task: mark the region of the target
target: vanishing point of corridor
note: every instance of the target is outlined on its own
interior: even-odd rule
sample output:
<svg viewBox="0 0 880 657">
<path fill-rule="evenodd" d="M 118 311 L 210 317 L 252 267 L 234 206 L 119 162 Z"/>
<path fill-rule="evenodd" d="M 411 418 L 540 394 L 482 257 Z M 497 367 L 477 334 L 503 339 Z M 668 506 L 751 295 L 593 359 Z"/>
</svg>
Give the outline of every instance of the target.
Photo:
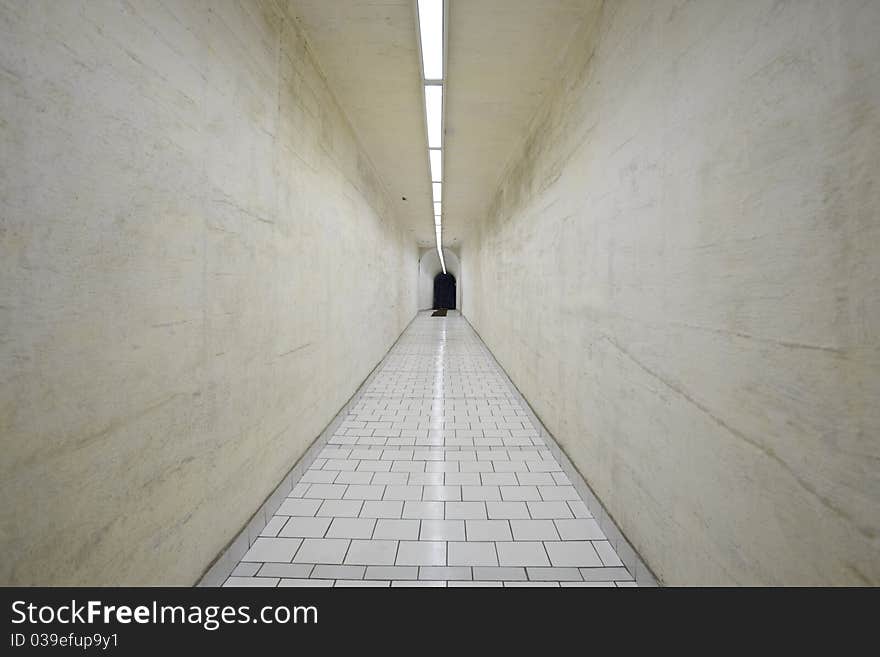
<svg viewBox="0 0 880 657">
<path fill-rule="evenodd" d="M 359 398 L 227 580 L 225 586 L 548 586 L 632 586 L 636 584 L 533 424 L 518 395 L 478 336 L 457 312 L 443 318 L 420 312 L 365 385 Z"/>
</svg>

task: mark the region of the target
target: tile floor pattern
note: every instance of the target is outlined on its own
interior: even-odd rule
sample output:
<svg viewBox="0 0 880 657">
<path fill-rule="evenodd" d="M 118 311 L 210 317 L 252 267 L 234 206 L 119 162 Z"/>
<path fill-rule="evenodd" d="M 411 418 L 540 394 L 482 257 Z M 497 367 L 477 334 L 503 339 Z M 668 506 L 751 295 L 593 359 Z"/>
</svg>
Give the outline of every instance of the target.
<svg viewBox="0 0 880 657">
<path fill-rule="evenodd" d="M 485 346 L 463 318 L 453 311 L 445 319 L 421 313 L 398 341 L 343 422 L 224 584 L 231 586 L 635 586 L 633 580 L 541 438 Z"/>
</svg>

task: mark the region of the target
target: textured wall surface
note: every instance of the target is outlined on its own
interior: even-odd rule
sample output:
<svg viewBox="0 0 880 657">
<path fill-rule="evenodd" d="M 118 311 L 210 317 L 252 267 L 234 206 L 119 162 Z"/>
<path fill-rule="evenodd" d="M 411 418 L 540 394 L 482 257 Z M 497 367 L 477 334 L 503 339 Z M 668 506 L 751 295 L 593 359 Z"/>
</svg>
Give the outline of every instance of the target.
<svg viewBox="0 0 880 657">
<path fill-rule="evenodd" d="M 274 1 L 211 2 L 3 0 L 0 11 L 0 258 L 0 584 L 191 584 L 223 548 L 385 353 L 416 311 L 417 248 L 396 219 L 386 194 L 329 90 L 296 26 Z"/>
<path fill-rule="evenodd" d="M 565 59 L 562 79 L 535 119 L 501 182 L 491 213 L 463 243 L 464 312 L 661 580 L 673 584 L 880 584 L 880 129 L 880 3 L 868 1 L 706 2 L 615 0 L 585 27 Z"/>
</svg>

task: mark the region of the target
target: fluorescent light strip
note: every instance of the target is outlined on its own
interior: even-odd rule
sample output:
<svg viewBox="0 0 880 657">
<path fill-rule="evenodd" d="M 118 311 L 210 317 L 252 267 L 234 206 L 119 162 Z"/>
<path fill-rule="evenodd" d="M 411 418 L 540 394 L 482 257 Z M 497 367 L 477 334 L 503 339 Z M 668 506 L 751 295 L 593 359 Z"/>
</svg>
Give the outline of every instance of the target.
<svg viewBox="0 0 880 657">
<path fill-rule="evenodd" d="M 424 80 L 443 80 L 443 33 L 444 7 L 443 0 L 418 0 L 419 27 L 420 29 Z"/>
<path fill-rule="evenodd" d="M 432 182 L 442 182 L 442 152 L 438 149 L 431 149 L 429 152 L 431 175 Z"/>
<path fill-rule="evenodd" d="M 437 250 L 443 272 L 445 275 L 447 272 L 445 265 L 445 262 L 442 251 L 442 247 L 441 238 L 438 232 L 436 243 L 437 241 Z"/>
<path fill-rule="evenodd" d="M 428 142 L 429 148 L 440 148 L 442 145 L 442 118 L 443 96 L 443 87 L 439 85 L 425 85 L 425 92 L 426 114 L 427 122 Z"/>
<path fill-rule="evenodd" d="M 440 84 L 426 84 L 424 89 L 426 118 L 432 191 L 435 215 L 435 229 L 437 250 L 443 272 L 447 273 L 442 248 L 442 213 L 441 209 L 442 195 L 442 153 L 441 149 L 443 140 L 443 90 L 442 83 L 444 76 L 444 0 L 418 0 L 418 17 L 421 46 L 423 81 L 428 82 L 436 81 Z"/>
</svg>

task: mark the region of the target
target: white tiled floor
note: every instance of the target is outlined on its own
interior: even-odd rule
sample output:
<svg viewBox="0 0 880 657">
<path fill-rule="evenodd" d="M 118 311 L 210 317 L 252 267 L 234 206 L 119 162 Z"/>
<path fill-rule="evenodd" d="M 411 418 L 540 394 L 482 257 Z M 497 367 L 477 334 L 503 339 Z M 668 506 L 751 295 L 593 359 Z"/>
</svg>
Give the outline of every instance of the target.
<svg viewBox="0 0 880 657">
<path fill-rule="evenodd" d="M 452 312 L 444 319 L 421 313 L 396 344 L 354 407 L 230 576 L 224 586 L 446 586 L 603 586 L 631 586 L 635 583 L 542 440 L 482 342 L 458 313 Z"/>
</svg>

